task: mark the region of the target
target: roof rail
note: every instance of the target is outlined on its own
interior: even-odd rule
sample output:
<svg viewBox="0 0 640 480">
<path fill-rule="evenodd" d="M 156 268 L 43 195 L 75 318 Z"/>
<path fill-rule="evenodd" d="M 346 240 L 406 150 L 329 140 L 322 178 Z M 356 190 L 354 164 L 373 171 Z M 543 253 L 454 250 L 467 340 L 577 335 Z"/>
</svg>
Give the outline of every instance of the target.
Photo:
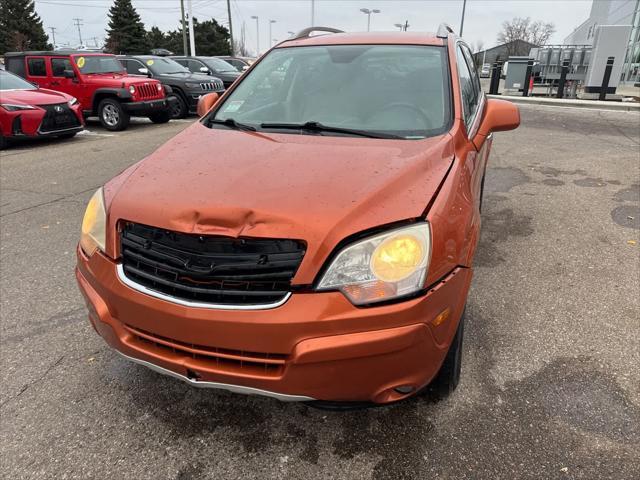
<svg viewBox="0 0 640 480">
<path fill-rule="evenodd" d="M 436 37 L 440 38 L 444 38 L 444 39 L 448 38 L 449 33 L 450 34 L 454 34 L 455 33 L 451 26 L 445 23 L 441 23 L 439 26 Z"/>
<path fill-rule="evenodd" d="M 339 33 L 344 33 L 344 31 L 337 29 L 329 27 L 309 27 L 302 30 L 297 33 L 292 37 L 285 40 L 288 41 L 295 40 L 309 37 L 312 32 L 316 32 Z"/>
</svg>

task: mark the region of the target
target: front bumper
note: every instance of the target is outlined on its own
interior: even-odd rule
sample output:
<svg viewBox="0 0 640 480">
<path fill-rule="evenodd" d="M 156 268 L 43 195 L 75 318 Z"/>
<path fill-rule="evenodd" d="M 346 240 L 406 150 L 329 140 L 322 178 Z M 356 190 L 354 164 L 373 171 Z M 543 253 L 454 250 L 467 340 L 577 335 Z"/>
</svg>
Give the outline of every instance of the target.
<svg viewBox="0 0 640 480">
<path fill-rule="evenodd" d="M 285 304 L 271 310 L 218 310 L 188 307 L 152 297 L 129 287 L 118 278 L 116 263 L 99 253 L 88 258 L 78 249 L 77 280 L 87 303 L 91 323 L 109 345 L 128 358 L 199 387 L 219 388 L 238 392 L 271 396 L 283 400 L 367 401 L 386 403 L 412 394 L 431 381 L 441 366 L 463 310 L 471 278 L 471 269 L 458 268 L 423 296 L 399 303 L 369 308 L 355 308 L 340 292 L 294 293 Z M 447 308 L 450 312 L 449 318 L 436 326 L 432 321 Z M 409 393 L 399 393 L 396 387 L 410 387 Z"/>
<path fill-rule="evenodd" d="M 171 101 L 167 98 L 162 98 L 162 99 L 134 102 L 123 103 L 123 108 L 130 114 L 136 116 L 146 116 L 166 111 L 170 108 Z"/>
<path fill-rule="evenodd" d="M 81 131 L 84 129 L 84 120 L 77 105 L 71 108 L 71 110 L 78 120 L 78 125 L 70 127 L 43 131 L 41 129 L 46 113 L 45 109 L 39 108 L 31 110 L 23 110 L 15 112 L 10 112 L 0 111 L 0 131 L 2 135 L 8 138 L 15 138 L 55 136 L 63 135 Z"/>
</svg>

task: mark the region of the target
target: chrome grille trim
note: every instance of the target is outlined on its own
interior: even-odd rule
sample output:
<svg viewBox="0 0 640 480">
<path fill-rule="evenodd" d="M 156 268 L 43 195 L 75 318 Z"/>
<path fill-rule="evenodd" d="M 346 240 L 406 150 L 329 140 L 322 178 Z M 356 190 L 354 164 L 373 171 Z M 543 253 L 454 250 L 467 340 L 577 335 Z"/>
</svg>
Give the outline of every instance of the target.
<svg viewBox="0 0 640 480">
<path fill-rule="evenodd" d="M 194 302 L 170 296 L 160 292 L 153 290 L 130 279 L 125 274 L 123 265 L 120 263 L 116 265 L 118 279 L 124 284 L 133 289 L 150 296 L 172 303 L 194 308 L 200 308 L 226 310 L 263 310 L 276 308 L 286 303 L 293 293 L 288 292 L 285 296 L 276 302 L 265 304 L 248 305 L 218 304 L 199 302 Z"/>
</svg>

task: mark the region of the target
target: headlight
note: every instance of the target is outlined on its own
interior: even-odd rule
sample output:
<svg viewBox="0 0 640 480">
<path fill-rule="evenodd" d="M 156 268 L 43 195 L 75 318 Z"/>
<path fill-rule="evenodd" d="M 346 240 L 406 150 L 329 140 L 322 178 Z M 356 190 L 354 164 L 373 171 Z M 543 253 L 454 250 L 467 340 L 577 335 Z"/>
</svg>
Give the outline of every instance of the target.
<svg viewBox="0 0 640 480">
<path fill-rule="evenodd" d="M 67 101 L 69 106 L 73 106 L 77 104 L 78 102 L 77 98 L 73 97 Z"/>
<path fill-rule="evenodd" d="M 162 91 L 163 89 L 163 88 L 162 84 L 158 83 L 157 85 L 157 89 L 158 91 Z"/>
<path fill-rule="evenodd" d="M 106 214 L 103 197 L 103 189 L 99 188 L 91 198 L 88 204 L 83 219 L 80 246 L 87 256 L 90 256 L 98 249 L 105 252 L 106 236 Z"/>
<path fill-rule="evenodd" d="M 414 293 L 423 287 L 431 255 L 431 239 L 429 223 L 420 223 L 413 225 L 399 228 L 358 241 L 341 250 L 332 262 L 318 285 L 317 290 L 340 290 L 354 305 L 360 305 L 384 301 Z"/>
<path fill-rule="evenodd" d="M 129 91 L 132 95 L 134 94 L 136 90 L 134 85 L 132 85 L 129 87 Z"/>
<path fill-rule="evenodd" d="M 36 107 L 31 105 L 12 104 L 2 103 L 0 106 L 6 110 L 11 112 L 15 111 L 26 110 L 31 110 L 36 109 Z"/>
<path fill-rule="evenodd" d="M 196 89 L 201 90 L 202 88 L 200 83 L 197 83 L 185 82 L 185 84 L 188 88 L 192 89 Z"/>
</svg>

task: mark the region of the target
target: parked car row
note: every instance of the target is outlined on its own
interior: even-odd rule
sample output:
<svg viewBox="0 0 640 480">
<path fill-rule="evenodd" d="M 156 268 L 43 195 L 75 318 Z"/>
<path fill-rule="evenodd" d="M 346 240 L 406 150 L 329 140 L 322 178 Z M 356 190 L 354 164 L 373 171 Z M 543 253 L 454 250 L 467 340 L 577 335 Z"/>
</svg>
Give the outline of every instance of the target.
<svg viewBox="0 0 640 480">
<path fill-rule="evenodd" d="M 217 57 L 168 57 L 155 55 L 119 56 L 94 52 L 64 51 L 7 52 L 4 57 L 7 73 L 3 71 L 2 84 L 1 138 L 0 145 L 4 146 L 8 140 L 23 137 L 45 135 L 68 136 L 82 129 L 86 117 L 97 116 L 103 127 L 113 132 L 126 129 L 132 117 L 146 117 L 155 123 L 165 123 L 174 118 L 183 118 L 196 112 L 197 102 L 202 95 L 213 92 L 221 94 L 242 74 L 231 65 Z M 74 103 L 68 103 L 79 112 L 78 118 L 72 117 L 65 106 L 60 113 L 55 105 L 50 112 L 48 105 L 67 104 L 72 98 Z"/>
</svg>

